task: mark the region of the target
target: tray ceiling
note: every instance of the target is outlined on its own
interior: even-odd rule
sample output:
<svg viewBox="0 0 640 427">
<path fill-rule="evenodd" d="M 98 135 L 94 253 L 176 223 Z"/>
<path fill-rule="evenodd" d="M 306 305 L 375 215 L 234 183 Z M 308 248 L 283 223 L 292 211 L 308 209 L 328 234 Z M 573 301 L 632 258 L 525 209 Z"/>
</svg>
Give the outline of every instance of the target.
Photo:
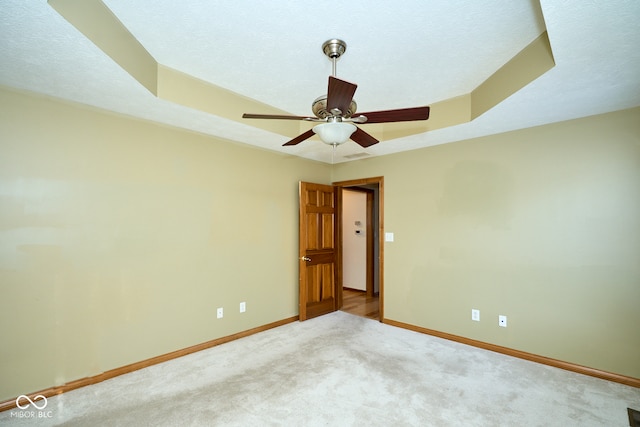
<svg viewBox="0 0 640 427">
<path fill-rule="evenodd" d="M 61 0 L 41 1 L 5 0 L 0 15 L 0 84 L 254 146 L 326 162 L 341 162 L 398 152 L 623 109 L 640 105 L 640 3 L 634 0 L 602 2 L 566 1 L 432 1 L 368 2 L 365 9 L 320 7 L 303 2 L 231 2 L 147 0 Z M 236 111 L 252 105 L 252 113 L 267 113 L 262 106 L 297 115 L 309 115 L 312 100 L 325 93 L 331 65 L 319 47 L 326 39 L 341 38 L 348 43 L 347 51 L 337 64 L 337 77 L 359 84 L 355 98 L 361 111 L 445 104 L 452 100 L 463 100 L 543 34 L 556 64 L 503 96 L 478 115 L 438 126 L 438 109 L 432 108 L 433 128 L 405 125 L 371 131 L 383 137 L 381 143 L 365 149 L 350 141 L 339 147 L 333 160 L 330 147 L 313 138 L 295 147 L 280 146 L 310 126 L 306 123 L 268 124 L 240 119 Z M 113 18 L 162 71 L 156 73 L 159 84 L 146 82 L 138 74 L 101 45 L 100 34 L 109 34 L 100 24 Z M 103 6 L 112 18 L 99 17 L 83 35 L 77 22 L 88 19 L 73 16 L 88 4 Z M 498 88 L 510 84 L 506 75 L 494 78 Z"/>
</svg>

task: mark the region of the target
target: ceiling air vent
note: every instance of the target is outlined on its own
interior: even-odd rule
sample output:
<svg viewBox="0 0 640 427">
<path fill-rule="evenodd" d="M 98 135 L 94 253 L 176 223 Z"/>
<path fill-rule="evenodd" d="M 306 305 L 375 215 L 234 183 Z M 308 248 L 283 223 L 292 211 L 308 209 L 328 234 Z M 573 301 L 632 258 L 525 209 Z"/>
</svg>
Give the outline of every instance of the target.
<svg viewBox="0 0 640 427">
<path fill-rule="evenodd" d="M 347 159 L 354 159 L 368 156 L 371 154 L 364 152 L 360 153 L 357 153 L 344 156 L 343 157 Z"/>
</svg>

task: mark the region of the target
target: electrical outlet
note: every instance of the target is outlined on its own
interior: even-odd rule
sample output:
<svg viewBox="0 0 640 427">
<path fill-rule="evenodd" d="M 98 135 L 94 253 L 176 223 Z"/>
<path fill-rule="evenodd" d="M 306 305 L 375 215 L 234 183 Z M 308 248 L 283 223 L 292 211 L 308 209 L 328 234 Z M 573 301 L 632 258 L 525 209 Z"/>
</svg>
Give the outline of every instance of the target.
<svg viewBox="0 0 640 427">
<path fill-rule="evenodd" d="M 219 308 L 217 308 L 217 317 L 218 319 L 223 318 L 223 308 L 221 307 Z"/>
<path fill-rule="evenodd" d="M 244 313 L 246 310 L 246 302 L 240 302 L 239 307 L 239 309 L 240 313 Z"/>
<path fill-rule="evenodd" d="M 480 310 L 476 309 L 472 309 L 472 313 L 471 317 L 473 321 L 480 321 Z"/>
<path fill-rule="evenodd" d="M 507 327 L 507 316 L 503 315 L 499 315 L 499 326 L 503 327 Z"/>
</svg>

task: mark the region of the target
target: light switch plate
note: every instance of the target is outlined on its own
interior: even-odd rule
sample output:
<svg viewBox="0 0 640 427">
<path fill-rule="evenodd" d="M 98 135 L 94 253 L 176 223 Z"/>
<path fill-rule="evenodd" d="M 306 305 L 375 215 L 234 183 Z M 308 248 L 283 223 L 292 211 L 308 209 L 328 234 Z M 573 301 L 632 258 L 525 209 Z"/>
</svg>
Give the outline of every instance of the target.
<svg viewBox="0 0 640 427">
<path fill-rule="evenodd" d="M 386 232 L 385 235 L 385 241 L 388 242 L 393 242 L 394 240 L 394 233 L 390 232 Z"/>
</svg>

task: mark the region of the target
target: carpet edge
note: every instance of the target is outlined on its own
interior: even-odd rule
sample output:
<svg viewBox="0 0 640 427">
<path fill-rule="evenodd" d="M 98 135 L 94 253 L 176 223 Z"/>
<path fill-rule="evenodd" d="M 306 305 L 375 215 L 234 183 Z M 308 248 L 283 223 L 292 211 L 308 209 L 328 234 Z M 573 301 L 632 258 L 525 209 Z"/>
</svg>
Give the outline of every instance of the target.
<svg viewBox="0 0 640 427">
<path fill-rule="evenodd" d="M 79 379 L 57 386 L 26 394 L 32 400 L 35 396 L 41 395 L 47 398 L 90 385 L 96 384 L 112 378 L 132 372 L 206 349 L 287 324 L 292 323 L 300 319 L 297 315 L 260 326 L 185 348 L 120 367 L 112 369 L 96 375 Z M 6 411 L 16 407 L 17 396 L 11 399 L 0 402 L 0 412 Z"/>
<path fill-rule="evenodd" d="M 381 322 L 389 325 L 437 337 L 483 349 L 530 361 L 597 378 L 626 385 L 640 389 L 640 379 L 580 365 L 514 349 L 464 337 L 434 330 L 398 321 L 385 318 Z"/>
</svg>

